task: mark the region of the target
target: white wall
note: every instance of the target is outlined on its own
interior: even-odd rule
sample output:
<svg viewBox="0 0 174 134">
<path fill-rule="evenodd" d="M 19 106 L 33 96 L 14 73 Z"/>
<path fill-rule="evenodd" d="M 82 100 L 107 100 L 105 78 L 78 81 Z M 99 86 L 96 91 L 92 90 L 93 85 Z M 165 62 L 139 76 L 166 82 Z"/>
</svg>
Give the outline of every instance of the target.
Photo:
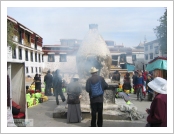
<svg viewBox="0 0 174 134">
<path fill-rule="evenodd" d="M 76 56 L 69 56 L 68 54 L 67 58 L 67 62 L 61 62 L 59 61 L 60 57 L 61 56 L 57 55 L 55 57 L 55 62 L 48 62 L 48 56 L 46 55 L 44 55 L 44 70 L 50 69 L 52 71 L 56 71 L 54 70 L 58 69 L 62 72 L 69 73 L 67 72 L 73 73 L 77 72 L 76 65 Z"/>
</svg>

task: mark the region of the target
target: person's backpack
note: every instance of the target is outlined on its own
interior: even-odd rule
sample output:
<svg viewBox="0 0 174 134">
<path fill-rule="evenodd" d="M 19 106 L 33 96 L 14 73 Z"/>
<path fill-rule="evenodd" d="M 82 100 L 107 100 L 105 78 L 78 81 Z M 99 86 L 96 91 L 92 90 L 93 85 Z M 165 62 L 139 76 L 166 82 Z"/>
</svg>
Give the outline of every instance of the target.
<svg viewBox="0 0 174 134">
<path fill-rule="evenodd" d="M 104 92 L 103 91 L 101 84 L 101 80 L 98 80 L 100 81 L 95 84 L 92 84 L 91 82 L 91 98 L 97 97 L 98 96 L 103 95 Z"/>
</svg>

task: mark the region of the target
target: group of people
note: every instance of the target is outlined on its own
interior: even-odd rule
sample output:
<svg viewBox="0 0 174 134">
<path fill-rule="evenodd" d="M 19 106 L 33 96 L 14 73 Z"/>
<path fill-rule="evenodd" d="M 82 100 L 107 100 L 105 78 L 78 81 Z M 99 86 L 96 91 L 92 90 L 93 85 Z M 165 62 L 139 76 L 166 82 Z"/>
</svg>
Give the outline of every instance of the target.
<svg viewBox="0 0 174 134">
<path fill-rule="evenodd" d="M 132 76 L 133 82 L 134 93 L 137 94 L 137 100 L 139 100 L 140 98 L 141 101 L 145 98 L 146 94 L 147 92 L 148 94 L 148 100 L 152 101 L 153 96 L 152 91 L 152 90 L 148 85 L 149 82 L 152 81 L 153 77 L 153 74 L 146 71 L 142 72 L 144 71 L 136 70 L 138 71 L 134 71 L 133 78 Z"/>
<path fill-rule="evenodd" d="M 156 127 L 167 127 L 167 81 L 164 79 L 160 77 L 156 77 L 152 80 L 148 80 L 150 79 L 150 75 L 146 74 L 147 76 L 146 83 L 148 88 L 147 89 L 152 91 L 154 95 L 154 99 L 152 101 L 150 108 L 147 108 L 146 111 L 148 113 L 147 122 L 148 122 L 147 126 Z M 90 70 L 91 77 L 87 79 L 86 84 L 86 90 L 89 94 L 90 101 L 91 115 L 91 123 L 90 127 L 102 127 L 103 125 L 103 102 L 104 102 L 103 98 L 104 90 L 108 89 L 109 87 L 104 78 L 98 75 L 98 71 L 99 70 L 94 67 L 93 66 Z M 67 96 L 67 100 L 68 107 L 67 114 L 67 123 L 70 123 L 81 122 L 82 118 L 80 104 L 80 98 L 84 96 L 81 95 L 82 91 L 82 88 L 79 82 L 79 76 L 75 75 L 72 79 L 70 83 L 66 86 L 68 98 Z M 58 70 L 56 70 L 52 78 L 53 88 L 58 89 L 62 88 L 61 87 L 61 82 L 62 80 Z M 144 80 L 145 80 L 142 73 L 136 71 L 136 76 L 133 76 L 133 80 L 134 86 L 138 86 L 142 87 L 144 84 Z M 124 80 L 124 83 L 129 82 L 130 82 L 130 74 L 126 73 Z M 138 100 L 139 98 L 142 99 L 141 96 L 136 96 Z M 64 96 L 61 101 L 65 100 Z M 48 77 L 45 77 L 45 81 L 46 81 Z M 130 88 L 126 87 L 124 88 L 128 89 Z M 60 94 L 62 93 L 58 92 L 56 93 Z M 47 86 L 47 92 L 48 90 L 49 86 L 48 88 Z M 48 73 L 50 73 L 49 70 Z M 118 77 L 117 78 L 119 81 Z M 46 84 L 48 87 L 47 83 Z M 139 92 L 141 91 L 136 91 Z"/>
<path fill-rule="evenodd" d="M 53 95 L 51 93 L 51 88 L 53 88 L 54 94 L 55 98 L 56 96 L 56 101 L 57 105 L 59 105 L 59 101 L 58 96 L 59 94 L 63 102 L 66 101 L 65 97 L 62 91 L 63 83 L 62 78 L 60 74 L 60 72 L 58 69 L 54 72 L 53 73 L 52 75 L 49 69 L 44 77 L 45 87 L 45 95 L 49 96 Z"/>
</svg>

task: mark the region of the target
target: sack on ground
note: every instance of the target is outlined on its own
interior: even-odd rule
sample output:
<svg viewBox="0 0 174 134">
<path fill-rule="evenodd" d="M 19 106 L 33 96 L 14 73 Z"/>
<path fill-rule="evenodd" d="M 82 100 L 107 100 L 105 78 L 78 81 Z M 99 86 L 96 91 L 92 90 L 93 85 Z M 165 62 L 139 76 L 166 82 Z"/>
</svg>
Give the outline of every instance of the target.
<svg viewBox="0 0 174 134">
<path fill-rule="evenodd" d="M 104 93 L 102 88 L 101 85 L 101 81 L 99 81 L 99 82 L 95 84 L 91 84 L 91 98 L 92 98 L 102 95 Z"/>
</svg>

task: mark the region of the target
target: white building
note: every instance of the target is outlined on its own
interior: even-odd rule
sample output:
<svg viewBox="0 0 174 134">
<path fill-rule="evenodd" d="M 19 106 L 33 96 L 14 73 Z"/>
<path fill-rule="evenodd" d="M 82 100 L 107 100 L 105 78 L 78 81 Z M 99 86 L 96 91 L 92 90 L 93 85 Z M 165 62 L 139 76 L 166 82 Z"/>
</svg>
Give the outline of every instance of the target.
<svg viewBox="0 0 174 134">
<path fill-rule="evenodd" d="M 162 53 L 160 51 L 160 47 L 158 41 L 159 40 L 155 40 L 144 44 L 144 57 L 145 65 L 147 65 L 147 63 L 156 57 L 160 56 L 167 57 L 167 53 L 166 53 L 162 55 Z"/>
<path fill-rule="evenodd" d="M 13 37 L 13 42 L 15 43 L 16 47 L 17 48 L 13 49 L 9 46 L 7 46 L 7 62 L 24 63 L 25 63 L 25 76 L 29 76 L 34 77 L 36 73 L 40 74 L 42 71 L 43 62 L 42 43 L 42 37 L 41 37 L 37 34 L 26 27 L 18 22 L 14 19 L 8 16 L 7 17 L 7 21 L 9 21 L 13 23 L 14 25 L 16 34 Z"/>
</svg>

